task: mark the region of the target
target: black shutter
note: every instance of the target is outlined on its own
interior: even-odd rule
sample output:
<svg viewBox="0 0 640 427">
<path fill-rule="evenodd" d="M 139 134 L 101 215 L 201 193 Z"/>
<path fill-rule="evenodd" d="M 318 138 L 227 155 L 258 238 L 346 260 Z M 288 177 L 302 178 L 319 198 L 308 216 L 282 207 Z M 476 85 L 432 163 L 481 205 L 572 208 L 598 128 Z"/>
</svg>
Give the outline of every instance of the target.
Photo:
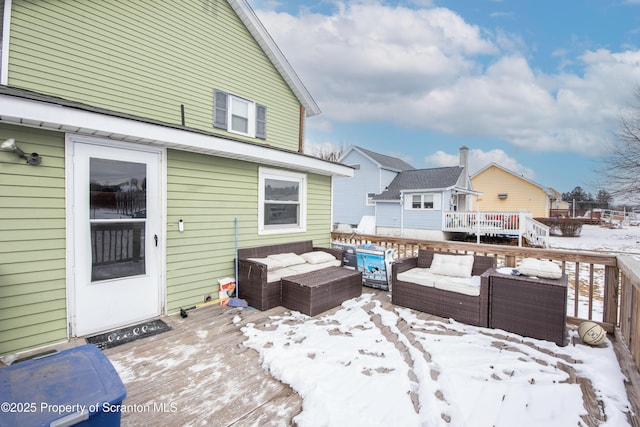
<svg viewBox="0 0 640 427">
<path fill-rule="evenodd" d="M 267 139 L 266 118 L 266 106 L 258 104 L 256 104 L 256 138 Z"/>
<path fill-rule="evenodd" d="M 227 127 L 228 93 L 215 89 L 214 92 L 214 121 L 213 125 L 217 128 L 221 128 L 227 130 L 228 126 Z"/>
</svg>

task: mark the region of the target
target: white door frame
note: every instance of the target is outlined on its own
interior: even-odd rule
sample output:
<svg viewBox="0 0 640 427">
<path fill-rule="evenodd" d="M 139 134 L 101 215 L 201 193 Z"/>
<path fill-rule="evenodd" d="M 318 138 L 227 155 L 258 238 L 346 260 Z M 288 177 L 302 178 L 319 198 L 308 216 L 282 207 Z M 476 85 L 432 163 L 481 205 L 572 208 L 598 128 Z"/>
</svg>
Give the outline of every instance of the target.
<svg viewBox="0 0 640 427">
<path fill-rule="evenodd" d="M 159 176 L 158 189 L 161 209 L 158 216 L 160 233 L 158 245 L 159 255 L 158 264 L 159 308 L 158 312 L 162 315 L 167 313 L 166 303 L 167 299 L 166 280 L 166 213 L 167 209 L 166 196 L 167 167 L 166 154 L 166 148 L 154 146 L 129 143 L 125 142 L 74 134 L 65 134 L 65 187 L 66 221 L 66 289 L 67 321 L 67 337 L 69 338 L 77 336 L 75 315 L 76 311 L 75 293 L 76 279 L 75 275 L 76 245 L 75 241 L 76 235 L 74 213 L 74 187 L 73 183 L 74 167 L 73 163 L 74 155 L 74 147 L 76 143 L 91 144 L 104 147 L 141 150 L 159 154 Z"/>
</svg>

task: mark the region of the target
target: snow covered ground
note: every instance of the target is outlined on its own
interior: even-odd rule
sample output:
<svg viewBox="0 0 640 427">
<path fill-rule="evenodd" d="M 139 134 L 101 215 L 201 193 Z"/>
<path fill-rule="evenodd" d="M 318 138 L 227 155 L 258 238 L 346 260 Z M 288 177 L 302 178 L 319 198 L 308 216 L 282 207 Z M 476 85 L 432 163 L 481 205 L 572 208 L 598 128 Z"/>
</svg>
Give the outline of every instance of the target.
<svg viewBox="0 0 640 427">
<path fill-rule="evenodd" d="M 551 236 L 550 245 L 552 249 L 587 251 L 609 254 L 623 254 L 633 256 L 640 261 L 640 226 L 626 226 L 622 228 L 610 228 L 593 225 L 584 225 L 579 237 L 563 237 Z M 604 270 L 603 266 L 594 265 L 593 273 L 594 279 L 594 296 L 592 312 L 593 319 L 602 321 L 603 306 Z M 581 286 L 581 295 L 579 300 L 578 311 L 574 316 L 588 319 L 588 286 L 590 274 L 590 265 L 586 263 L 581 263 L 579 274 Z M 569 277 L 568 314 L 574 315 L 574 303 L 575 263 L 567 263 L 566 270 Z"/>
<path fill-rule="evenodd" d="M 522 426 L 586 426 L 583 417 L 587 416 L 580 384 L 569 382 L 571 374 L 590 379 L 607 420 L 600 425 L 617 426 L 629 425 L 626 417 L 629 407 L 622 376 L 610 341 L 600 347 L 590 347 L 579 343 L 561 347 L 549 342 L 523 338 L 503 331 L 497 336 L 496 331 L 452 322 L 419 320 L 411 310 L 399 307 L 388 311 L 366 292 L 361 297 L 347 301 L 335 314 L 314 318 L 295 312 L 289 316 L 273 317 L 267 325 L 246 325 L 242 332 L 248 337 L 245 345 L 259 352 L 263 367 L 278 379 L 290 385 L 303 397 L 303 411 L 293 420 L 300 426 Z M 399 328 L 405 322 L 409 325 L 408 331 Z"/>
<path fill-rule="evenodd" d="M 552 236 L 550 239 L 550 246 L 554 249 L 571 249 L 602 252 L 609 253 L 624 253 L 636 255 L 640 255 L 640 226 L 627 226 L 623 228 L 608 228 L 595 225 L 584 225 L 579 237 L 562 237 Z"/>
<path fill-rule="evenodd" d="M 575 331 L 568 332 L 576 343 L 561 347 L 549 342 L 520 337 L 514 334 L 451 322 L 421 320 L 410 310 L 399 307 L 388 309 L 366 292 L 361 297 L 347 301 L 333 314 L 312 318 L 294 311 L 287 316 L 273 317 L 267 325 L 250 324 L 243 328 L 247 346 L 259 352 L 263 368 L 298 392 L 304 400 L 302 412 L 293 420 L 300 426 L 515 426 L 586 426 L 589 417 L 585 408 L 581 386 L 569 377 L 575 375 L 589 380 L 601 405 L 599 426 L 630 426 L 626 414 L 630 411 L 622 375 L 610 340 L 598 347 L 590 347 L 581 343 Z M 595 226 L 585 226 L 580 237 L 572 238 L 552 237 L 552 248 L 640 253 L 640 228 L 608 229 Z"/>
</svg>

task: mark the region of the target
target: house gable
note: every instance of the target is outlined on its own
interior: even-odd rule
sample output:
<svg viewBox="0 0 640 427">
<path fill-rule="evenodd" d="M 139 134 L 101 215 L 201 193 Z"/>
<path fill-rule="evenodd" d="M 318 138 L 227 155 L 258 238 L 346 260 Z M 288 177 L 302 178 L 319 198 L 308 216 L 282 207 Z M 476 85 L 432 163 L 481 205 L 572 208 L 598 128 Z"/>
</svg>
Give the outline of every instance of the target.
<svg viewBox="0 0 640 427">
<path fill-rule="evenodd" d="M 477 208 L 484 211 L 525 211 L 532 212 L 534 217 L 547 217 L 549 213 L 549 196 L 546 188 L 526 178 L 496 164 L 492 163 L 475 174 L 471 178 L 474 189 L 483 194 L 479 197 Z"/>
<path fill-rule="evenodd" d="M 157 203 L 153 223 L 145 229 L 146 249 L 155 242 L 154 262 L 147 265 L 158 273 L 158 285 L 164 295 L 157 305 L 164 315 L 218 296 L 217 279 L 234 276 L 235 247 L 282 243 L 309 239 L 319 246 L 329 245 L 331 217 L 331 184 L 333 175 L 351 176 L 353 169 L 297 152 L 302 123 L 301 110 L 310 115 L 320 112 L 273 49 L 272 41 L 257 40 L 257 27 L 245 0 L 129 2 L 29 2 L 17 0 L 6 3 L 12 27 L 4 26 L 0 87 L 0 141 L 13 138 L 25 151 L 40 153 L 42 164 L 30 166 L 10 151 L 0 151 L 0 185 L 4 190 L 4 227 L 0 226 L 1 253 L 0 284 L 4 304 L 0 319 L 0 354 L 17 352 L 63 341 L 79 332 L 74 326 L 74 310 L 81 305 L 103 301 L 74 300 L 75 280 L 89 281 L 76 275 L 74 254 L 82 252 L 75 236 L 82 240 L 91 234 L 73 218 L 87 218 L 76 213 L 74 206 L 87 206 L 74 197 L 90 189 L 89 175 L 78 174 L 73 151 L 82 144 L 100 149 L 100 157 L 130 149 L 133 163 L 136 149 L 144 151 L 151 144 L 162 157 L 153 167 L 160 177 L 151 197 Z M 304 227 L 266 236 L 258 232 L 266 217 L 260 214 L 260 170 L 265 164 L 285 174 L 304 176 Z M 217 89 L 266 107 L 266 141 L 214 129 L 214 93 Z"/>
<path fill-rule="evenodd" d="M 301 105 L 309 115 L 319 113 L 317 106 L 244 0 L 221 1 L 195 2 L 186 7 L 180 2 L 165 1 L 151 2 L 13 2 L 11 14 L 11 36 L 9 40 L 8 71 L 3 77 L 8 85 L 172 124 L 181 124 L 184 119 L 184 126 L 251 141 L 256 138 L 214 128 L 214 91 L 218 89 L 235 96 L 266 107 L 266 144 L 298 152 L 302 132 Z"/>
<path fill-rule="evenodd" d="M 411 170 L 415 169 L 413 166 L 398 158 L 377 153 L 358 146 L 351 146 L 341 157 L 339 161 L 344 163 L 346 159 L 353 155 L 354 152 L 359 153 L 371 162 L 375 166 L 380 169 L 386 170 L 397 173 L 406 170 Z"/>
</svg>

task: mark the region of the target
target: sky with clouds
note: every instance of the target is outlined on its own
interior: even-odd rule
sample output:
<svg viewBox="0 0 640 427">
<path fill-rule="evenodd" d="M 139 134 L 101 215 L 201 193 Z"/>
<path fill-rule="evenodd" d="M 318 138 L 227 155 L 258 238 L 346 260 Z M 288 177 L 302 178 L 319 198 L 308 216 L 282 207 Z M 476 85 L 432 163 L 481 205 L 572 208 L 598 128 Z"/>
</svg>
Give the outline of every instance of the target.
<svg viewBox="0 0 640 427">
<path fill-rule="evenodd" d="M 470 147 L 470 173 L 494 162 L 539 184 L 565 193 L 578 186 L 594 194 L 604 187 L 597 172 L 620 125 L 620 116 L 636 112 L 634 94 L 640 83 L 640 0 L 388 0 L 302 0 L 298 1 L 248 0 L 253 9 L 303 81 L 323 112 L 307 120 L 306 143 L 308 147 L 357 145 L 384 154 L 400 157 L 417 168 L 457 165 L 460 146 Z"/>
</svg>

